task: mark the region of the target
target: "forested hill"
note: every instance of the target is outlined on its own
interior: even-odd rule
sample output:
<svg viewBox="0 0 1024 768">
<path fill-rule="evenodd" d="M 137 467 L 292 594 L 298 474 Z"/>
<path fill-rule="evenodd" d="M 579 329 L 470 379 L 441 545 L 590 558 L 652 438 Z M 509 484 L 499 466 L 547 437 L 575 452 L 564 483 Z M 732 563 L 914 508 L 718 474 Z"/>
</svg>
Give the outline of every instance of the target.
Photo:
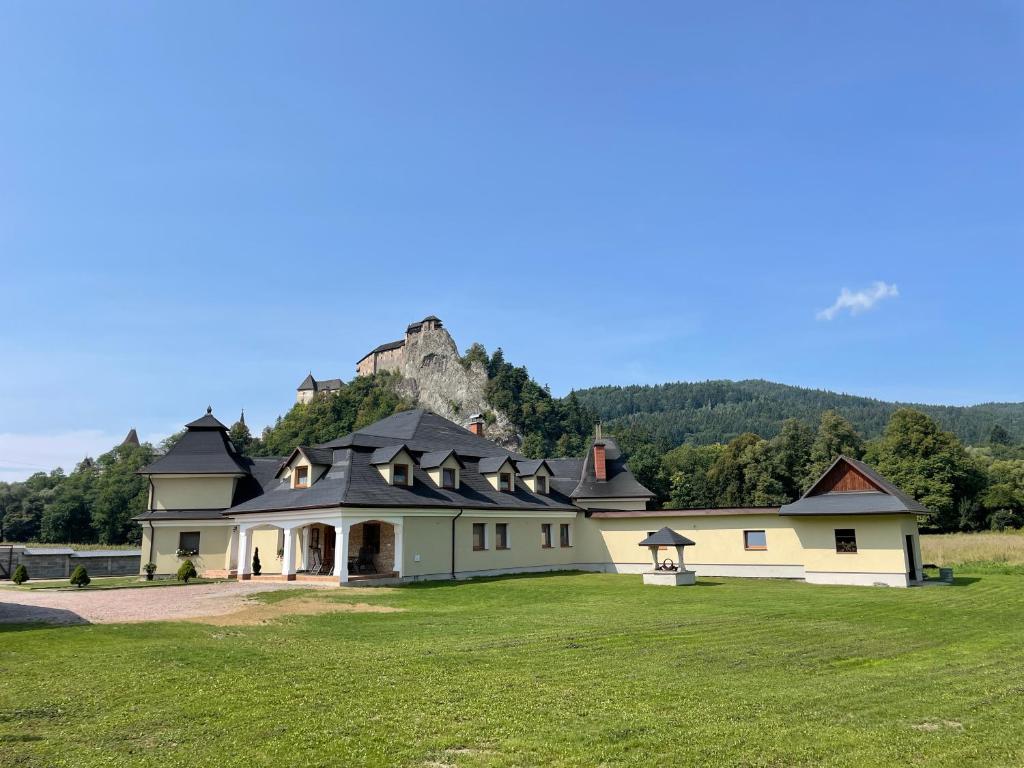
<svg viewBox="0 0 1024 768">
<path fill-rule="evenodd" d="M 966 407 L 905 404 L 756 380 L 733 381 L 721 380 L 689 383 L 681 382 L 650 386 L 605 386 L 575 391 L 581 405 L 597 413 L 608 426 L 622 428 L 633 426 L 645 433 L 647 439 L 666 449 L 682 443 L 703 444 L 726 442 L 744 432 L 752 432 L 765 437 L 776 436 L 786 418 L 797 418 L 815 425 L 825 410 L 834 410 L 849 420 L 863 436 L 870 439 L 880 435 L 893 412 L 907 405 L 927 414 L 966 443 L 976 445 L 988 442 L 994 426 L 1004 427 L 1013 443 L 1024 443 L 1024 403 L 992 403 Z"/>
</svg>

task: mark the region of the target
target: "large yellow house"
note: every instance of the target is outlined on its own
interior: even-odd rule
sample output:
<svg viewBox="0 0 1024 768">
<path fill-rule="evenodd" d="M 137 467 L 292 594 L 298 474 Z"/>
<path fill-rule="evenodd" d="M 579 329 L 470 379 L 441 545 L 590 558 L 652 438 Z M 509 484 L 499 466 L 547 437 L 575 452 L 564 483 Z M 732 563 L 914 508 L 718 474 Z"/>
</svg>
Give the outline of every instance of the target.
<svg viewBox="0 0 1024 768">
<path fill-rule="evenodd" d="M 484 438 L 479 421 L 470 430 L 423 409 L 400 412 L 346 436 L 318 446 L 299 446 L 286 458 L 247 458 L 236 453 L 224 425 L 207 410 L 166 454 L 141 471 L 150 481 L 149 509 L 137 518 L 143 529 L 143 563 L 154 562 L 158 574 L 172 574 L 187 556 L 202 574 L 252 579 L 257 556 L 261 578 L 328 580 L 341 584 L 366 580 L 412 581 L 568 569 L 637 574 L 652 567 L 649 552 L 637 545 L 650 533 L 667 526 L 695 542 L 687 550 L 686 566 L 700 575 L 804 579 L 812 583 L 907 586 L 922 579 L 916 517 L 927 510 L 864 464 L 841 456 L 799 501 L 777 508 L 648 510 L 654 495 L 634 478 L 613 439 L 596 437 L 584 458 L 527 460 Z"/>
</svg>

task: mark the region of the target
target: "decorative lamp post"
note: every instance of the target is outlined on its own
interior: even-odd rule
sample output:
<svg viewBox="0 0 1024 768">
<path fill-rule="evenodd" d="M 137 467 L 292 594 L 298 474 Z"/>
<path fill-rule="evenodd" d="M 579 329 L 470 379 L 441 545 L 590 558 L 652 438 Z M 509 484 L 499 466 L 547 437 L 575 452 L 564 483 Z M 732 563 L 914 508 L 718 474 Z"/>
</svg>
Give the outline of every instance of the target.
<svg viewBox="0 0 1024 768">
<path fill-rule="evenodd" d="M 696 576 L 695 572 L 684 569 L 683 547 L 696 545 L 693 541 L 667 527 L 663 527 L 640 542 L 639 546 L 648 547 L 651 552 L 653 563 L 653 570 L 643 573 L 643 584 L 677 586 L 695 584 Z M 675 561 L 667 557 L 659 562 L 658 554 L 661 547 L 675 547 L 677 557 Z"/>
</svg>

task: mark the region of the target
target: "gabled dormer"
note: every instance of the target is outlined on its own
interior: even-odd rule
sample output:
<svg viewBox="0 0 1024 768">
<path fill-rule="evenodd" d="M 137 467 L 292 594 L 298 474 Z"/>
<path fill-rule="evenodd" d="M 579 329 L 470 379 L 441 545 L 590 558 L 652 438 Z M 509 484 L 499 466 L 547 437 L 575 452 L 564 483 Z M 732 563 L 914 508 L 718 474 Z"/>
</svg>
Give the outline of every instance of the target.
<svg viewBox="0 0 1024 768">
<path fill-rule="evenodd" d="M 372 454 L 370 462 L 377 470 L 389 485 L 403 487 L 411 487 L 413 483 L 413 471 L 415 463 L 413 458 L 407 447 L 403 443 L 376 449 Z"/>
<path fill-rule="evenodd" d="M 520 460 L 516 462 L 519 475 L 529 490 L 535 494 L 548 495 L 550 488 L 550 478 L 554 474 L 545 460 L 541 459 L 535 460 Z"/>
<path fill-rule="evenodd" d="M 516 463 L 508 456 L 480 458 L 478 470 L 496 491 L 514 493 L 517 470 Z"/>
<path fill-rule="evenodd" d="M 420 468 L 426 471 L 434 485 L 440 488 L 451 490 L 456 490 L 460 487 L 461 472 L 464 468 L 463 462 L 454 450 L 442 450 L 423 454 L 420 458 Z"/>
<path fill-rule="evenodd" d="M 327 472 L 333 461 L 333 451 L 329 449 L 298 446 L 281 466 L 276 476 L 286 478 L 291 489 L 298 490 L 308 488 Z"/>
</svg>

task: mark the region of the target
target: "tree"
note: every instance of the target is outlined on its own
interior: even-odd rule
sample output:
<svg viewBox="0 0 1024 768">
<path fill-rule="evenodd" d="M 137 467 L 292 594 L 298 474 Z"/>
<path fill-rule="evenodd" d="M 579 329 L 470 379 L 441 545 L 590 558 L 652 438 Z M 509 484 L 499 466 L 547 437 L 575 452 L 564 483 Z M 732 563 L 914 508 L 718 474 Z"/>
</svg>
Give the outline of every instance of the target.
<svg viewBox="0 0 1024 768">
<path fill-rule="evenodd" d="M 250 431 L 244 420 L 244 412 L 240 419 L 231 426 L 228 433 L 229 438 L 236 451 L 242 455 L 249 455 L 249 451 L 253 441 Z"/>
<path fill-rule="evenodd" d="M 940 429 L 934 420 L 923 413 L 909 408 L 902 408 L 894 413 L 885 430 L 883 437 L 869 444 L 865 456 L 866 460 L 897 486 L 936 513 L 933 523 L 943 530 L 956 530 L 960 521 L 959 508 L 961 500 L 974 496 L 984 487 L 984 477 L 980 468 L 953 434 Z"/>
<path fill-rule="evenodd" d="M 92 525 L 92 516 L 98 472 L 97 464 L 91 458 L 85 458 L 67 478 L 56 487 L 52 500 L 44 509 L 41 519 L 40 539 L 45 542 L 92 543 L 96 538 Z"/>
<path fill-rule="evenodd" d="M 149 487 L 146 479 L 137 472 L 153 460 L 153 449 L 148 443 L 140 446 L 120 445 L 97 459 L 98 473 L 95 483 L 95 498 L 92 515 L 92 525 L 99 542 L 113 544 L 141 541 L 141 529 L 131 518 L 144 512 L 147 506 Z"/>
<path fill-rule="evenodd" d="M 834 411 L 829 410 L 822 414 L 816 435 L 810 449 L 810 457 L 803 483 L 805 489 L 818 479 L 841 454 L 854 459 L 860 459 L 864 454 L 864 441 L 849 421 Z"/>
<path fill-rule="evenodd" d="M 990 430 L 988 442 L 992 445 L 999 445 L 1008 446 L 1012 444 L 1011 436 L 1007 430 L 1000 424 L 995 424 Z"/>
<path fill-rule="evenodd" d="M 787 419 L 783 424 L 780 433 L 770 441 L 770 450 L 775 479 L 787 501 L 793 501 L 800 497 L 810 468 L 812 448 L 816 440 L 815 433 L 803 422 L 797 419 Z"/>
<path fill-rule="evenodd" d="M 29 574 L 24 564 L 19 563 L 11 577 L 13 583 L 20 586 L 20 585 L 29 580 Z"/>
<path fill-rule="evenodd" d="M 259 576 L 262 568 L 259 556 L 259 550 L 257 546 L 254 550 L 252 561 L 252 571 L 254 575 Z"/>
<path fill-rule="evenodd" d="M 715 495 L 716 491 L 709 477 L 710 470 L 714 466 L 726 449 L 722 444 L 714 444 L 705 446 L 683 445 L 665 454 L 661 461 L 662 472 L 668 479 L 670 485 L 668 503 L 670 507 L 684 509 L 691 508 L 708 508 L 716 506 L 719 502 Z"/>
<path fill-rule="evenodd" d="M 197 577 L 197 571 L 191 559 L 187 559 L 182 562 L 177 571 L 177 579 L 187 584 L 190 579 Z"/>
<path fill-rule="evenodd" d="M 70 581 L 71 584 L 81 588 L 87 586 L 91 580 L 84 565 L 78 565 L 71 574 Z"/>
</svg>

